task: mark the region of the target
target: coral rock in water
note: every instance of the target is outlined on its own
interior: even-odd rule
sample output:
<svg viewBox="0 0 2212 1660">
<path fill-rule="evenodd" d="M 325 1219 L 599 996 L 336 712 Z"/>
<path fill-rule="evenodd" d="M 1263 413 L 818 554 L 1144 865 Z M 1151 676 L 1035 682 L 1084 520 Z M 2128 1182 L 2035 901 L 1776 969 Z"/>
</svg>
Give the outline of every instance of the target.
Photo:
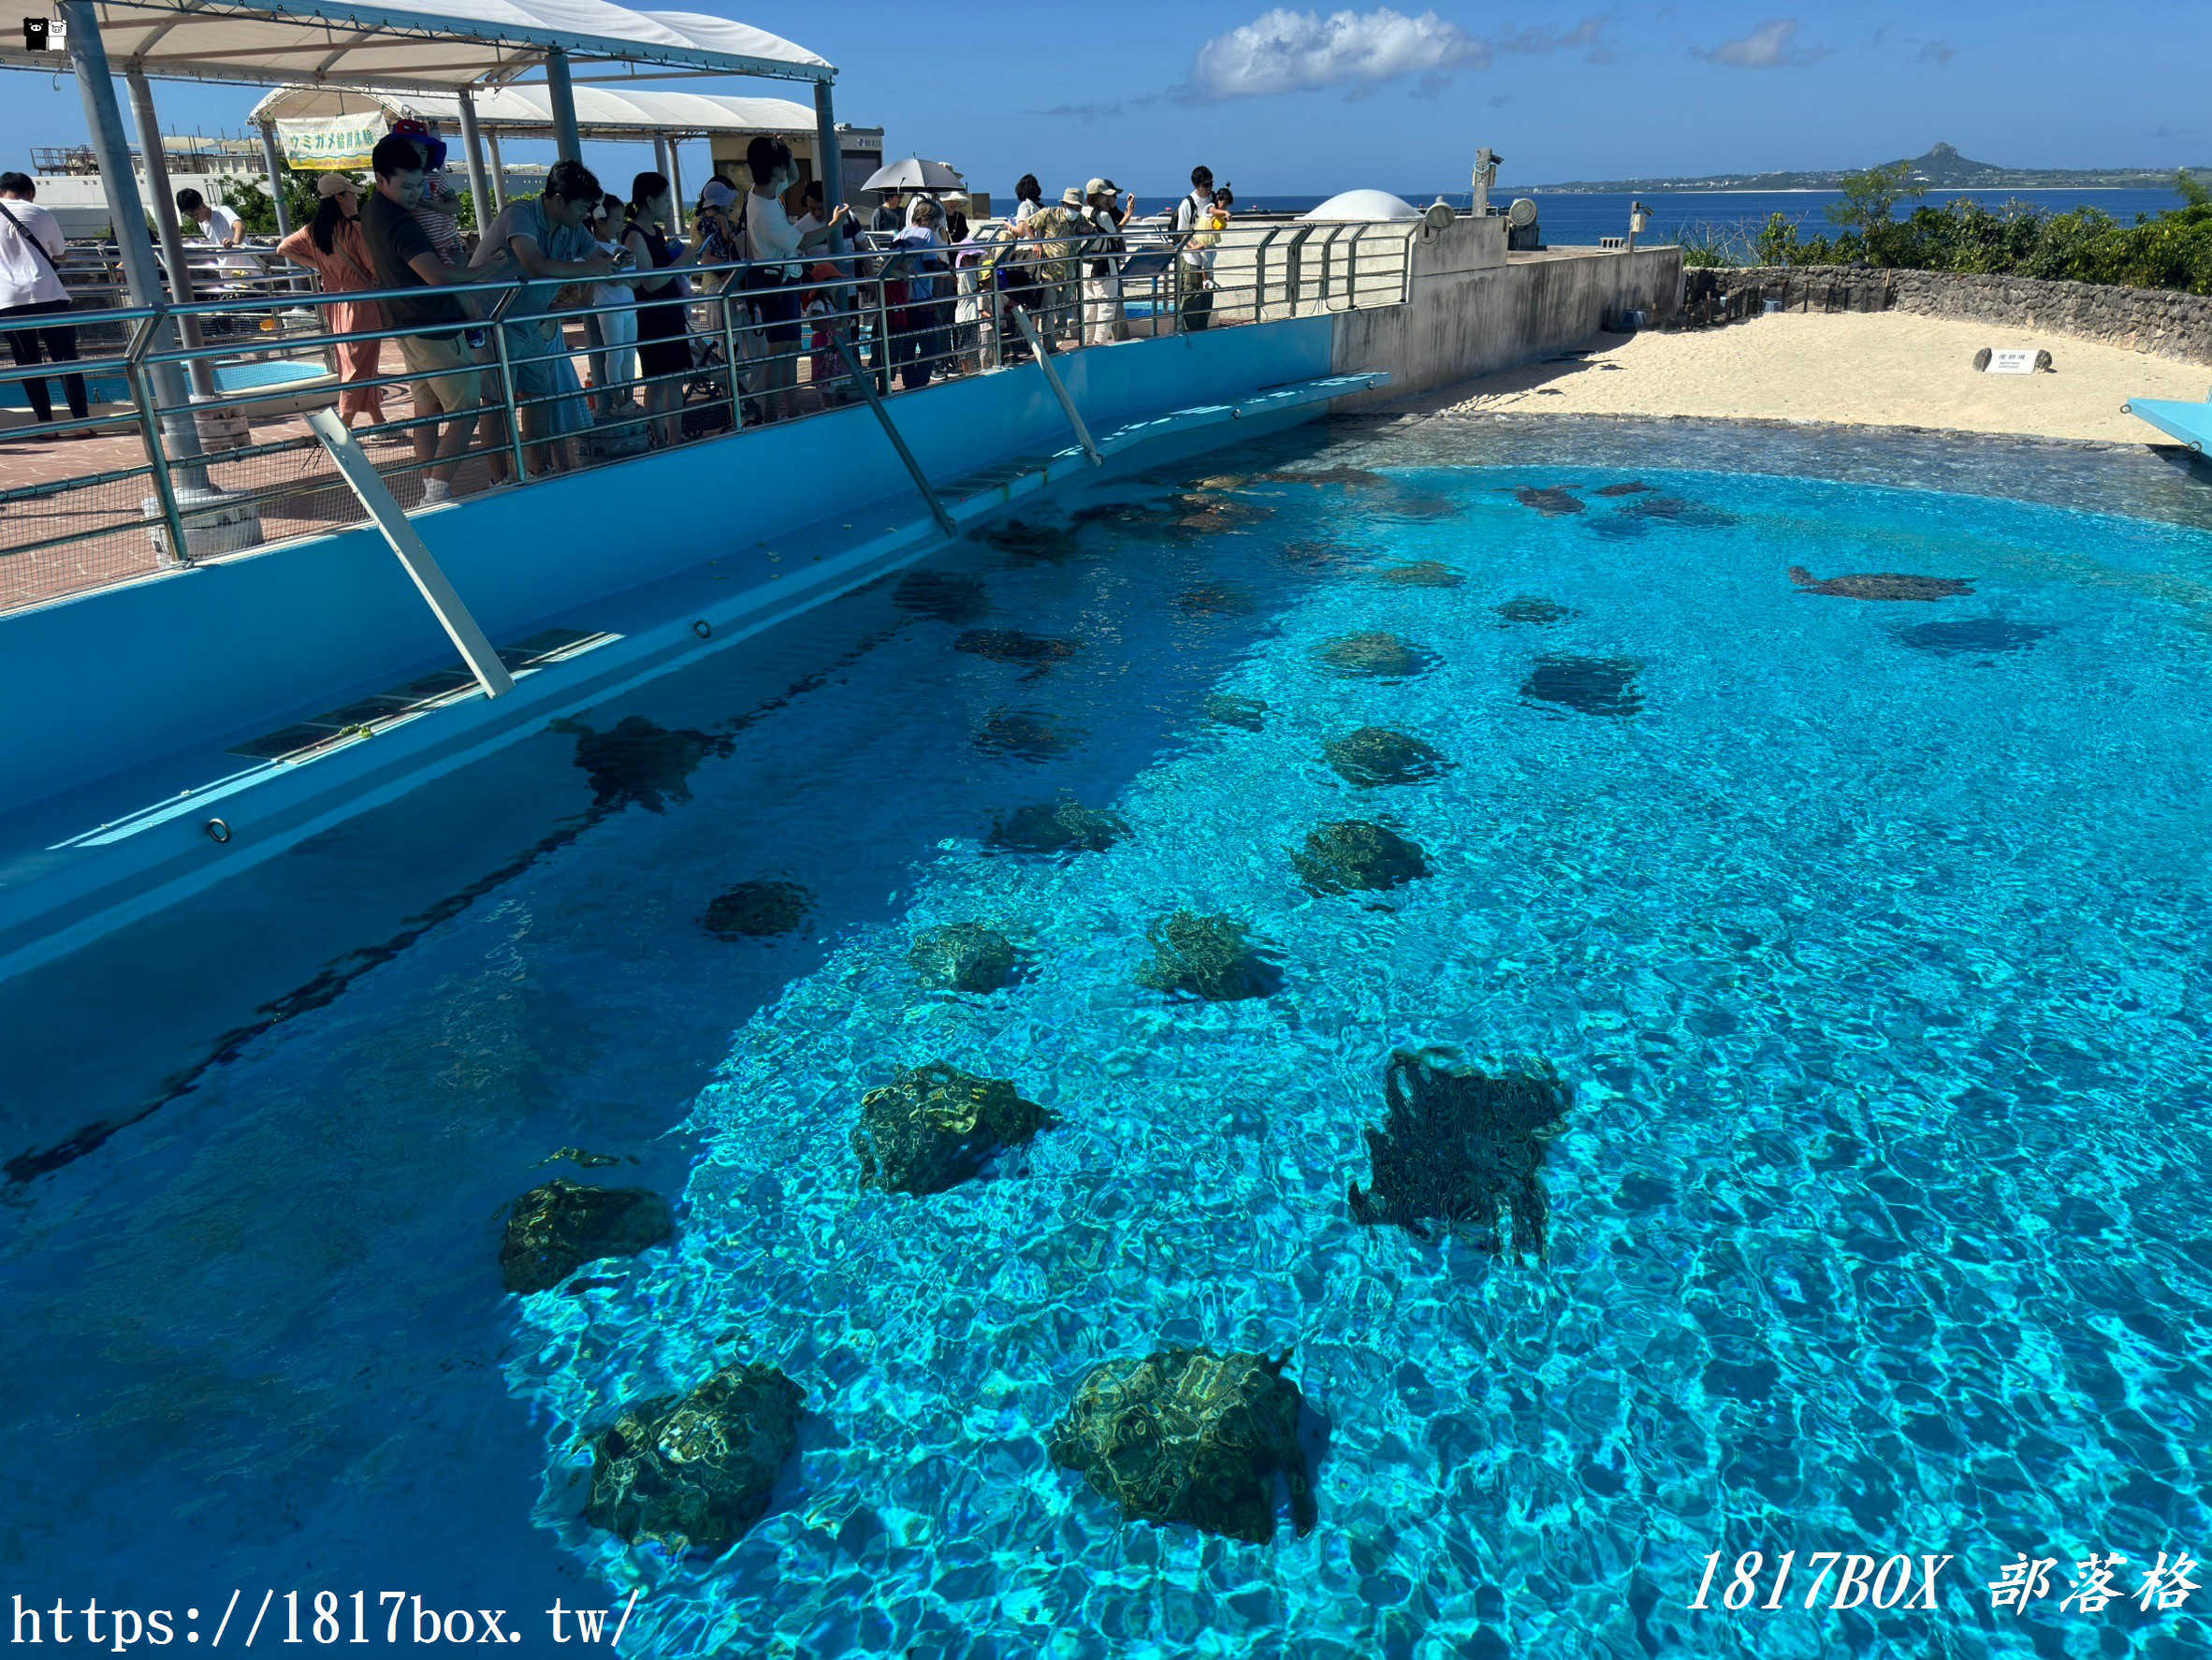
<svg viewBox="0 0 2212 1660">
<path fill-rule="evenodd" d="M 1248 615 L 1256 608 L 1253 599 L 1242 590 L 1225 585 L 1209 583 L 1196 586 L 1178 594 L 1174 602 L 1179 611 L 1189 616 L 1200 617 Z"/>
<path fill-rule="evenodd" d="M 1523 697 L 1560 705 L 1593 715 L 1625 718 L 1636 715 L 1644 706 L 1636 682 L 1642 664 L 1631 659 L 1597 659 L 1570 655 L 1550 655 L 1539 659 L 1520 690 Z"/>
<path fill-rule="evenodd" d="M 1072 748 L 1084 736 L 1081 729 L 1050 716 L 1017 710 L 998 709 L 988 715 L 973 737 L 977 748 L 988 753 L 1034 762 L 1048 760 Z"/>
<path fill-rule="evenodd" d="M 650 1540 L 677 1554 L 693 1548 L 719 1551 L 735 1543 L 764 1512 L 779 1473 L 794 1449 L 804 1394 L 791 1379 L 775 1367 L 756 1363 L 725 1365 L 687 1395 L 657 1397 L 628 1408 L 596 1438 L 587 1520 L 628 1542 Z"/>
<path fill-rule="evenodd" d="M 1572 619 L 1579 615 L 1579 611 L 1545 598 L 1521 595 L 1495 607 L 1496 614 L 1506 623 L 1548 624 Z"/>
<path fill-rule="evenodd" d="M 813 896 L 800 884 L 778 881 L 750 881 L 737 884 L 715 898 L 708 906 L 704 921 L 705 929 L 721 939 L 765 938 L 792 932 L 801 926 L 810 909 Z"/>
<path fill-rule="evenodd" d="M 1216 494 L 1187 493 L 1175 499 L 1179 513 L 1173 521 L 1174 528 L 1186 534 L 1206 534 L 1235 530 L 1273 517 L 1273 508 Z"/>
<path fill-rule="evenodd" d="M 1372 1165 L 1371 1185 L 1364 1192 L 1355 1181 L 1348 1189 L 1351 1213 L 1362 1225 L 1394 1224 L 1422 1240 L 1462 1232 L 1488 1252 L 1499 1253 L 1499 1213 L 1511 1216 L 1511 1248 L 1516 1256 L 1545 1254 L 1548 1203 L 1539 1179 L 1545 1146 L 1572 1103 L 1572 1092 L 1548 1064 L 1492 1076 L 1475 1069 L 1446 1065 L 1427 1056 L 1397 1052 L 1385 1068 L 1387 1115 L 1383 1129 L 1363 1131 Z"/>
<path fill-rule="evenodd" d="M 861 1123 L 851 1141 L 861 1163 L 861 1186 L 920 1195 L 943 1192 L 981 1173 L 1000 1148 L 1026 1143 L 1056 1120 L 1048 1110 L 1019 1096 L 1011 1081 L 975 1077 L 940 1061 L 902 1072 L 894 1082 L 871 1091 L 863 1098 Z"/>
<path fill-rule="evenodd" d="M 1899 639 L 1912 648 L 1942 655 L 1986 654 L 2023 650 L 2055 631 L 2051 626 L 2012 622 L 1996 617 L 1950 622 L 1922 624 L 1899 631 Z"/>
<path fill-rule="evenodd" d="M 908 613 L 948 623 L 966 623 L 986 615 L 990 608 L 983 584 L 970 577 L 924 571 L 911 573 L 902 579 L 892 596 L 894 604 Z"/>
<path fill-rule="evenodd" d="M 1296 1533 L 1303 1536 L 1317 1522 L 1311 1458 L 1300 1437 L 1301 1394 L 1281 1374 L 1288 1361 L 1249 1353 L 1215 1354 L 1205 1348 L 1169 1348 L 1141 1360 L 1109 1361 L 1086 1373 L 1047 1446 L 1054 1463 L 1080 1474 L 1130 1520 L 1189 1524 L 1202 1531 L 1261 1545 L 1274 1538 L 1286 1490 Z"/>
<path fill-rule="evenodd" d="M 1282 987 L 1280 971 L 1259 953 L 1241 925 L 1227 917 L 1179 910 L 1147 930 L 1157 956 L 1136 973 L 1138 983 L 1157 991 L 1188 993 L 1214 1002 L 1272 996 Z"/>
<path fill-rule="evenodd" d="M 1663 520 L 1691 528 L 1728 528 L 1739 523 L 1734 515 L 1710 504 L 1665 495 L 1652 494 L 1637 502 L 1628 512 L 1646 519 Z"/>
<path fill-rule="evenodd" d="M 1817 594 L 1881 602 L 1927 602 L 1973 593 L 1974 586 L 1972 580 L 1924 576 L 1893 573 L 1853 574 L 1816 580 L 1805 567 L 1792 566 L 1786 571 L 1790 581 L 1801 590 Z"/>
<path fill-rule="evenodd" d="M 1389 568 L 1375 573 L 1376 580 L 1396 586 L 1405 587 L 1447 589 L 1460 587 L 1465 579 L 1460 572 L 1436 561 L 1420 561 L 1410 564 Z"/>
<path fill-rule="evenodd" d="M 979 923 L 961 923 L 926 929 L 917 939 L 908 960 L 925 985 L 938 989 L 986 994 L 1003 987 L 1012 980 L 1018 961 L 1014 948 L 1005 936 Z"/>
<path fill-rule="evenodd" d="M 1348 781 L 1364 787 L 1418 782 L 1438 777 L 1451 764 L 1436 750 L 1421 739 L 1390 729 L 1369 725 L 1325 745 L 1323 752 L 1331 767 Z"/>
<path fill-rule="evenodd" d="M 1384 891 L 1430 874 L 1421 848 L 1383 826 L 1363 820 L 1326 823 L 1309 834 L 1302 850 L 1292 854 L 1292 862 L 1306 883 L 1319 894 L 1339 894 L 1355 891 Z"/>
<path fill-rule="evenodd" d="M 732 748 L 730 740 L 693 730 L 670 730 L 633 714 L 604 734 L 574 721 L 555 721 L 548 730 L 576 734 L 575 764 L 588 774 L 594 793 L 593 808 L 619 808 L 633 802 L 654 812 L 663 812 L 665 800 L 691 801 L 687 777 L 707 754 L 727 755 Z"/>
<path fill-rule="evenodd" d="M 1019 630 L 970 630 L 955 638 L 954 648 L 965 653 L 978 655 L 996 662 L 1029 665 L 1041 675 L 1054 663 L 1073 656 L 1080 648 L 1076 642 L 1031 634 Z"/>
<path fill-rule="evenodd" d="M 1018 559 L 1056 562 L 1071 557 L 1079 551 L 1075 530 L 1071 527 L 1041 525 L 1014 519 L 974 532 L 976 539 Z"/>
<path fill-rule="evenodd" d="M 988 840 L 991 846 L 1009 852 L 1041 853 L 1103 852 L 1129 834 L 1129 825 L 1117 815 L 1067 803 L 1021 807 L 996 823 Z"/>
<path fill-rule="evenodd" d="M 1389 632 L 1368 631 L 1339 637 L 1319 648 L 1316 655 L 1319 663 L 1341 675 L 1382 678 L 1401 678 L 1421 674 L 1433 665 L 1433 656 Z"/>
<path fill-rule="evenodd" d="M 1260 699 L 1231 694 L 1214 694 L 1207 697 L 1202 706 L 1206 719 L 1217 724 L 1253 732 L 1263 731 L 1268 705 Z"/>
<path fill-rule="evenodd" d="M 584 1263 L 609 1257 L 635 1255 L 670 1238 L 674 1225 L 666 1201 L 649 1190 L 587 1187 L 557 1178 L 525 1193 L 513 1205 L 502 1246 L 501 1264 L 506 1289 L 521 1294 L 549 1289 Z"/>
</svg>

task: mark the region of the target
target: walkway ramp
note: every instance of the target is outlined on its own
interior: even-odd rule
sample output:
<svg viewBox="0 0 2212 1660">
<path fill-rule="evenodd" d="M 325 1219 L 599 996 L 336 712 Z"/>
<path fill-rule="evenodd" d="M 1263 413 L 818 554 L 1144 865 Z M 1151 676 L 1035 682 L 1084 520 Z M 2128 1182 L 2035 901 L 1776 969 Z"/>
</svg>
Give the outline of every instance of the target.
<svg viewBox="0 0 2212 1660">
<path fill-rule="evenodd" d="M 2123 404 L 2123 410 L 2150 424 L 2199 455 L 2212 454 L 2212 400 L 2200 402 L 2132 398 Z"/>
</svg>

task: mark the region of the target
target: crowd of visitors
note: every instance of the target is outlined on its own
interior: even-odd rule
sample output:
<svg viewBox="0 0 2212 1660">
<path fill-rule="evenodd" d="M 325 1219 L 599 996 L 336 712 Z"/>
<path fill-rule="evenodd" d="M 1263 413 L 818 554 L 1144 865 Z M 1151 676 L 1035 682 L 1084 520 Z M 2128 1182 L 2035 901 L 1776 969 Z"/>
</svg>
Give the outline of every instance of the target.
<svg viewBox="0 0 2212 1660">
<path fill-rule="evenodd" d="M 799 412 L 803 363 L 808 397 L 832 405 L 864 394 L 856 374 L 910 390 L 981 367 L 987 342 L 997 361 L 1130 337 L 1124 280 L 1137 200 L 1102 175 L 1050 202 L 1034 174 L 1019 180 L 1011 216 L 974 221 L 963 192 L 888 189 L 872 211 L 828 204 L 821 180 L 804 179 L 789 145 L 768 135 L 752 138 L 735 178 L 718 170 L 700 190 L 689 241 L 666 176 L 638 172 L 625 199 L 573 158 L 554 164 L 539 195 L 510 200 L 477 236 L 463 235 L 460 194 L 445 176 L 446 144 L 423 121 L 402 120 L 373 149 L 368 185 L 341 171 L 319 176 L 313 219 L 276 244 L 277 255 L 316 273 L 337 367 L 339 415 L 352 429 L 387 420 L 386 378 L 404 379 L 409 392 L 406 424 L 427 505 L 449 499 L 465 459 L 480 451 L 494 482 L 577 466 L 588 436 L 628 430 L 634 441 L 611 452 L 677 444 L 691 430 L 711 430 L 712 409 L 686 409 L 695 390 L 749 421 L 779 422 Z M 57 274 L 63 238 L 24 174 L 0 174 L 0 324 L 19 366 L 77 358 L 67 295 Z M 1214 322 L 1213 268 L 1232 199 L 1201 166 L 1163 226 L 1182 328 L 1201 331 Z M 179 214 L 211 244 L 236 248 L 245 232 L 235 211 L 188 189 L 177 193 Z M 24 382 L 38 421 L 53 419 L 45 380 Z M 86 418 L 84 377 L 63 376 L 72 415 Z M 383 331 L 392 330 L 405 374 L 387 377 Z"/>
</svg>

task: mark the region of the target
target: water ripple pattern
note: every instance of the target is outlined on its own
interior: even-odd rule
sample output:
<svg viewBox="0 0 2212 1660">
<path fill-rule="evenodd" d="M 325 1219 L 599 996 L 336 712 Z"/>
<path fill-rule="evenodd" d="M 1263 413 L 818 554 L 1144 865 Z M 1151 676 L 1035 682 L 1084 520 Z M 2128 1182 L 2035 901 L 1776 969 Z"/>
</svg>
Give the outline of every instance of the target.
<svg viewBox="0 0 2212 1660">
<path fill-rule="evenodd" d="M 2016 1555 L 2203 1553 L 2207 1516 L 2205 1155 L 2208 539 L 2200 531 L 2014 503 L 1774 477 L 1640 472 L 1660 495 L 1596 496 L 1617 469 L 1397 468 L 1382 489 L 1250 484 L 1273 518 L 1192 543 L 1102 538 L 1084 561 L 988 578 L 1007 626 L 1082 639 L 1083 652 L 1026 684 L 919 630 L 851 691 L 883 723 L 872 754 L 822 753 L 807 803 L 890 793 L 941 834 L 895 875 L 895 896 L 737 1029 L 689 1126 L 698 1143 L 679 1243 L 607 1296 L 529 1298 L 510 1384 L 555 1426 L 540 1522 L 616 1586 L 642 1585 L 652 1651 L 1100 1655 L 2183 1653 L 2206 1635 L 2191 1612 L 1990 1616 L 1982 1584 Z M 1279 1352 L 1329 1426 L 1316 1533 L 1258 1548 L 1121 1521 L 1042 1450 L 1081 1375 L 1099 1361 L 1196 1342 Z M 1550 1260 L 1528 1266 L 1353 1223 L 1346 1202 L 1394 1045 L 1548 1057 L 1579 1090 L 1548 1160 Z M 628 1398 L 685 1388 L 729 1357 L 773 1361 L 802 1384 L 811 1414 L 782 1504 L 719 1562 L 627 1550 L 580 1522 L 581 1440 Z M 937 1058 L 1012 1082 L 1063 1121 L 984 1179 L 923 1201 L 858 1190 L 848 1139 L 865 1089 Z M 1687 1613 L 1708 1551 L 1956 1552 L 1943 1613 Z M 1142 989 L 1149 925 L 1179 907 L 1234 917 L 1284 961 L 1278 996 L 1214 1005 Z M 1316 824 L 1375 815 L 1426 849 L 1432 875 L 1383 896 L 1312 896 L 1288 856 Z M 1055 862 L 989 853 L 986 811 L 1059 792 L 1128 818 L 1130 839 Z M 1031 971 L 986 997 L 923 991 L 905 958 L 920 929 L 972 919 L 1016 938 Z M 1420 735 L 1457 764 L 1438 779 L 1361 791 L 1323 764 L 1323 744 L 1368 724 Z M 960 719 L 1012 699 L 1106 738 L 1035 762 L 955 755 Z M 1790 567 L 1972 576 L 1975 592 L 1929 605 L 1801 593 Z M 1385 630 L 1436 658 L 1420 677 L 1353 680 L 1316 670 L 1320 647 Z M 1540 662 L 1632 667 L 1637 701 L 1533 703 L 1518 692 Z M 1271 596 L 1259 617 L 1192 615 L 1169 600 L 1198 578 Z M 1379 583 L 1374 569 L 1425 558 L 1467 574 L 1459 589 Z M 1264 700 L 1260 732 L 1206 723 L 1205 692 Z M 1906 631 L 1936 621 L 1984 624 L 1919 650 Z M 1566 489 L 1586 512 L 1532 511 L 1524 493 Z M 1343 560 L 1285 565 L 1288 544 L 1341 546 Z M 847 857 L 851 821 L 796 864 Z M 1517 624 L 1498 605 L 1531 596 L 1556 605 Z"/>
</svg>

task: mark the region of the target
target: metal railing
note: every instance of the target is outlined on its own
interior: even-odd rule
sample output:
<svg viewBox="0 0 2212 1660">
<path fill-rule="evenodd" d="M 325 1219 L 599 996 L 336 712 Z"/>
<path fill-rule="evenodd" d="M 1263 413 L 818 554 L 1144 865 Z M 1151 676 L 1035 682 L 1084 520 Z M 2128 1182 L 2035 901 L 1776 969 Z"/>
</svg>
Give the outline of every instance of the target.
<svg viewBox="0 0 2212 1660">
<path fill-rule="evenodd" d="M 1292 225 L 1233 229 L 1199 259 L 1156 237 L 1128 236 L 1127 251 L 1106 257 L 1078 240 L 1043 238 L 963 244 L 920 270 L 888 248 L 801 256 L 796 269 L 733 264 L 680 268 L 689 294 L 636 297 L 629 284 L 569 284 L 549 313 L 519 316 L 514 280 L 441 288 L 477 314 L 461 334 L 472 362 L 460 374 L 409 366 L 409 344 L 453 328 L 395 326 L 332 330 L 330 310 L 422 300 L 425 289 L 322 295 L 304 271 L 247 272 L 236 252 L 193 250 L 226 290 L 184 305 L 101 307 L 37 319 L 75 329 L 81 357 L 69 364 L 0 362 L 0 399 L 22 407 L 25 382 L 44 381 L 52 404 L 65 402 L 65 372 L 85 377 L 88 415 L 0 430 L 0 609 L 361 521 L 359 506 L 299 416 L 346 400 L 386 407 L 361 434 L 384 480 L 406 502 L 434 466 L 433 437 L 458 418 L 476 427 L 457 488 L 461 494 L 856 402 L 891 399 L 951 376 L 996 372 L 1032 357 L 1013 308 L 1031 316 L 1042 353 L 1404 302 L 1410 285 L 1412 226 Z M 116 279 L 97 248 L 73 251 L 64 272 L 88 299 Z M 187 408 L 162 405 L 156 394 L 171 365 L 204 386 Z M 476 401 L 468 409 L 440 410 L 427 384 L 473 379 Z M 182 320 L 196 324 L 199 345 L 181 343 Z"/>
</svg>

